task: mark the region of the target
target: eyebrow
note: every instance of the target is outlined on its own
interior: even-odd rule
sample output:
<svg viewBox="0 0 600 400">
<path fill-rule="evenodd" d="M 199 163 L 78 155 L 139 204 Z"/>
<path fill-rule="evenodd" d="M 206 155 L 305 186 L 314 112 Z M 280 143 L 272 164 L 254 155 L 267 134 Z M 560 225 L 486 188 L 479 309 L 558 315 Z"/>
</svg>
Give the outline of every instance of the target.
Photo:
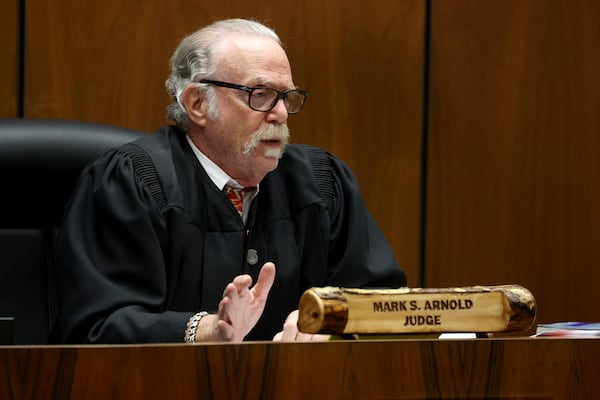
<svg viewBox="0 0 600 400">
<path fill-rule="evenodd" d="M 258 86 L 262 86 L 274 88 L 277 88 L 277 85 L 275 85 L 270 81 L 266 79 L 259 77 L 258 78 L 254 78 L 248 81 L 249 82 L 245 85 L 249 87 Z M 291 86 L 293 87 L 285 87 L 284 90 L 293 90 L 298 89 L 298 86 L 294 85 Z"/>
</svg>

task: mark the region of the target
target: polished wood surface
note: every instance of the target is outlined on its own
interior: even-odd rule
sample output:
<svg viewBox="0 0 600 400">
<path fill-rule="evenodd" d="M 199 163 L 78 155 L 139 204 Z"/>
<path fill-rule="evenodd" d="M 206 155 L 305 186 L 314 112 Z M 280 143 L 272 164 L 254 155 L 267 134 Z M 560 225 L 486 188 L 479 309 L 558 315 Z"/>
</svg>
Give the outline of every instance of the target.
<svg viewBox="0 0 600 400">
<path fill-rule="evenodd" d="M 0 4 L 0 106 L 0 118 L 10 118 L 18 116 L 18 81 L 20 68 L 18 51 L 19 45 L 19 17 L 18 0 L 3 0 Z"/>
<path fill-rule="evenodd" d="M 229 345 L 102 346 L 58 347 L 0 347 L 0 396 L 3 400 L 24 399 L 329 399 L 593 399 L 600 391 L 600 339 L 478 339 L 474 340 L 411 340 L 308 343 L 249 343 Z"/>
<path fill-rule="evenodd" d="M 431 287 L 480 284 L 518 283 L 530 289 L 537 299 L 539 323 L 569 320 L 597 320 L 600 313 L 600 245 L 600 112 L 600 54 L 598 50 L 600 1 L 490 1 L 432 2 L 429 128 L 427 235 L 427 285 Z"/>
</svg>

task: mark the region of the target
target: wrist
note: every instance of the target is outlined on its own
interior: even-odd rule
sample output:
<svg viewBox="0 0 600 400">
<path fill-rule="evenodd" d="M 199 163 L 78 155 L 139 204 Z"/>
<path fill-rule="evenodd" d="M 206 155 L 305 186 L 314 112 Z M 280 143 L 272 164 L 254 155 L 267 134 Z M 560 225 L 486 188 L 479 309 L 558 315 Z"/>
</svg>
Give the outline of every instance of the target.
<svg viewBox="0 0 600 400">
<path fill-rule="evenodd" d="M 216 326 L 217 326 L 218 316 L 217 314 L 206 314 L 198 323 L 195 333 L 195 342 L 209 342 L 220 341 L 218 338 Z"/>
<path fill-rule="evenodd" d="M 198 333 L 198 328 L 202 319 L 209 314 L 205 311 L 202 311 L 195 314 L 188 320 L 185 331 L 184 338 L 184 342 L 189 343 L 195 343 L 197 340 Z"/>
</svg>

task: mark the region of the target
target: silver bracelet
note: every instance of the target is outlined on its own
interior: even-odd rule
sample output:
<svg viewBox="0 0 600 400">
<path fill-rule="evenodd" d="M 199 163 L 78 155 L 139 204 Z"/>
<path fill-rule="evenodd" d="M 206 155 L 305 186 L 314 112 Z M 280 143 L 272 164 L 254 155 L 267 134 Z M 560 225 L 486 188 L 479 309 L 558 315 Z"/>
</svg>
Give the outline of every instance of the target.
<svg viewBox="0 0 600 400">
<path fill-rule="evenodd" d="M 201 311 L 192 316 L 188 321 L 184 337 L 184 341 L 187 343 L 195 343 L 196 330 L 200 321 L 204 316 L 208 315 L 208 312 L 205 311 Z"/>
</svg>

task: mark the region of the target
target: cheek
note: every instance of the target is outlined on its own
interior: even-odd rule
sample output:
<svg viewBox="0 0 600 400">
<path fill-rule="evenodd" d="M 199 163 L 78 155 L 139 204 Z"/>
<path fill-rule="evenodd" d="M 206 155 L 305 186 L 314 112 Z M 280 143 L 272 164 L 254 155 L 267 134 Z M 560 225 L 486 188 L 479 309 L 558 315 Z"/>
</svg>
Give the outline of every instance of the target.
<svg viewBox="0 0 600 400">
<path fill-rule="evenodd" d="M 254 137 L 255 137 L 257 132 L 261 130 L 262 124 L 262 120 L 257 121 L 255 120 L 247 119 L 244 124 L 240 123 L 240 124 L 237 128 L 238 135 L 240 143 L 246 145 L 253 141 Z"/>
<path fill-rule="evenodd" d="M 247 105 L 239 105 L 235 107 L 224 107 L 221 110 L 221 120 L 222 134 L 228 135 L 227 141 L 232 145 L 237 144 L 236 148 L 241 149 L 251 141 L 253 136 L 265 123 L 265 113 L 256 112 L 248 108 Z"/>
</svg>

